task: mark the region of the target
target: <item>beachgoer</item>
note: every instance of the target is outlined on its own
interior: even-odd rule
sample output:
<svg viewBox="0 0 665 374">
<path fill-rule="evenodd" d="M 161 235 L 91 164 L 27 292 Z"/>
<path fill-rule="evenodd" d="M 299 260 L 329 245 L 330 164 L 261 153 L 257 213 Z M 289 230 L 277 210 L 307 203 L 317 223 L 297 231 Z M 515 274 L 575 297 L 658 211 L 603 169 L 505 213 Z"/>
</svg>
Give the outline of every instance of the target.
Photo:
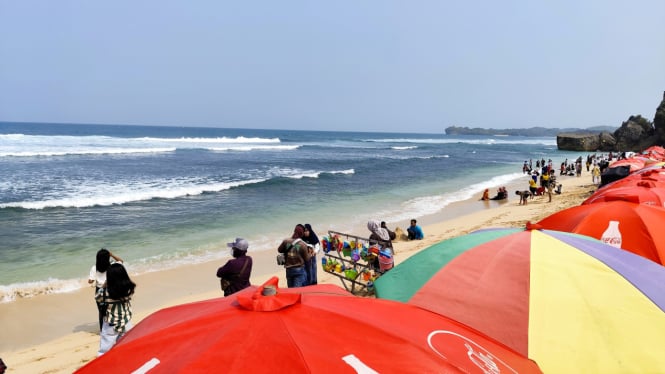
<svg viewBox="0 0 665 374">
<path fill-rule="evenodd" d="M 311 254 L 311 258 L 307 261 L 305 265 L 305 269 L 307 276 L 308 285 L 315 285 L 318 283 L 317 276 L 317 258 L 316 256 L 320 250 L 320 243 L 318 237 L 312 228 L 311 224 L 308 223 L 304 225 L 305 228 L 302 240 L 306 242 L 313 250 Z"/>
<path fill-rule="evenodd" d="M 530 193 L 530 197 L 532 200 L 537 191 L 538 187 L 536 181 L 535 181 L 531 178 L 529 178 L 529 190 L 531 194 Z"/>
<path fill-rule="evenodd" d="M 394 250 L 392 242 L 390 236 L 389 231 L 381 226 L 378 220 L 369 220 L 367 224 L 367 228 L 371 233 L 369 237 L 369 242 L 370 246 L 377 244 L 379 244 L 380 248 L 384 250 L 389 249 L 391 255 L 394 255 Z M 378 255 L 374 260 L 371 265 L 377 271 L 384 272 L 380 270 L 381 268 L 380 261 L 379 257 L 383 255 Z"/>
<path fill-rule="evenodd" d="M 600 168 L 598 165 L 594 165 L 591 172 L 592 174 L 592 183 L 596 185 L 600 184 L 601 178 L 600 179 L 601 173 Z"/>
<path fill-rule="evenodd" d="M 96 296 L 98 301 L 106 303 L 107 308 L 100 337 L 100 344 L 98 356 L 103 354 L 113 347 L 119 338 L 127 332 L 132 327 L 131 320 L 132 316 L 131 303 L 130 301 L 135 289 L 136 285 L 130 278 L 124 266 L 118 262 L 110 265 L 107 271 L 105 288 L 104 286 Z"/>
<path fill-rule="evenodd" d="M 561 194 L 562 192 L 562 184 L 558 184 L 555 190 L 553 191 L 557 194 Z"/>
<path fill-rule="evenodd" d="M 527 205 L 528 199 L 531 194 L 530 191 L 526 190 L 522 191 L 516 191 L 515 193 L 520 196 L 520 200 L 519 205 Z"/>
<path fill-rule="evenodd" d="M 89 284 L 94 284 L 95 290 L 95 298 L 99 290 L 103 288 L 106 281 L 106 271 L 113 262 L 122 264 L 124 260 L 102 247 L 96 254 L 96 262 L 90 270 L 88 281 Z M 99 329 L 102 330 L 103 320 L 106 313 L 106 304 L 96 300 L 98 312 Z"/>
<path fill-rule="evenodd" d="M 409 240 L 421 240 L 424 238 L 424 234 L 420 226 L 417 225 L 417 223 L 416 219 L 411 219 L 410 221 L 410 225 L 407 229 L 408 236 Z"/>
<path fill-rule="evenodd" d="M 297 225 L 291 238 L 284 239 L 278 248 L 278 252 L 284 254 L 284 265 L 286 272 L 287 285 L 289 288 L 302 287 L 307 285 L 307 274 L 305 270 L 305 264 L 311 257 L 312 249 L 302 239 L 304 232 L 304 225 Z"/>
<path fill-rule="evenodd" d="M 497 195 L 490 199 L 491 200 L 503 200 L 507 198 L 507 191 L 505 187 L 499 187 L 497 191 Z"/>
<path fill-rule="evenodd" d="M 370 245 L 375 243 L 371 241 L 381 241 L 380 245 L 385 248 L 389 248 L 394 255 L 394 250 L 389 231 L 381 226 L 378 220 L 368 220 L 367 227 L 370 232 L 371 233 L 369 237 L 370 241 Z"/>
<path fill-rule="evenodd" d="M 381 228 L 384 228 L 388 232 L 390 240 L 395 240 L 397 236 L 396 232 L 393 231 L 388 228 L 386 222 L 384 221 L 382 221 L 380 225 L 381 225 Z"/>
<path fill-rule="evenodd" d="M 0 357 L 0 374 L 4 374 L 7 368 L 7 367 L 3 360 Z"/>
<path fill-rule="evenodd" d="M 483 201 L 489 200 L 490 199 L 489 196 L 489 189 L 485 189 L 482 196 L 480 200 Z"/>
<path fill-rule="evenodd" d="M 251 257 L 246 255 L 249 246 L 248 241 L 243 238 L 236 238 L 234 242 L 226 244 L 231 248 L 231 254 L 233 258 L 227 261 L 225 265 L 221 267 L 217 270 L 216 276 L 222 279 L 229 281 L 230 285 L 224 290 L 224 296 L 228 296 L 250 286 L 250 278 L 252 269 L 253 261 Z"/>
</svg>

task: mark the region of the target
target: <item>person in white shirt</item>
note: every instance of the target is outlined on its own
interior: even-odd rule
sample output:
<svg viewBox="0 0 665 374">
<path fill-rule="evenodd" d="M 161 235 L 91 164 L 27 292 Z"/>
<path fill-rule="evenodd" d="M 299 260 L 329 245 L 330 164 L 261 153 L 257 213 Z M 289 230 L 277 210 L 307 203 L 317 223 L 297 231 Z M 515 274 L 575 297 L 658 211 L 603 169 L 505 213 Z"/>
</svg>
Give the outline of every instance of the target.
<svg viewBox="0 0 665 374">
<path fill-rule="evenodd" d="M 106 280 L 106 271 L 112 263 L 119 263 L 123 264 L 123 260 L 106 249 L 102 248 L 97 252 L 95 265 L 91 268 L 88 280 L 89 285 L 94 283 L 95 289 L 95 296 L 99 291 L 99 290 L 105 286 Z M 99 323 L 100 331 L 101 331 L 107 308 L 105 303 L 96 301 L 98 310 Z"/>
</svg>

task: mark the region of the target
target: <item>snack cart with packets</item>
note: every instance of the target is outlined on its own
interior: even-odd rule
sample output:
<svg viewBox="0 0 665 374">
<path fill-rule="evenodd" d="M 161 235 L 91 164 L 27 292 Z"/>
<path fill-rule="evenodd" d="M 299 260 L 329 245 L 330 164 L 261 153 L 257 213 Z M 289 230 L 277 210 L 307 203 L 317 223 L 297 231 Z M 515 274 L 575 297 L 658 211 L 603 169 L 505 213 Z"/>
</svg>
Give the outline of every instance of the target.
<svg viewBox="0 0 665 374">
<path fill-rule="evenodd" d="M 321 239 L 321 244 L 324 254 L 321 262 L 324 271 L 339 278 L 346 290 L 355 295 L 370 295 L 374 293 L 373 282 L 393 266 L 392 248 L 387 248 L 388 243 L 386 242 L 333 231 L 329 231 L 328 236 Z"/>
</svg>

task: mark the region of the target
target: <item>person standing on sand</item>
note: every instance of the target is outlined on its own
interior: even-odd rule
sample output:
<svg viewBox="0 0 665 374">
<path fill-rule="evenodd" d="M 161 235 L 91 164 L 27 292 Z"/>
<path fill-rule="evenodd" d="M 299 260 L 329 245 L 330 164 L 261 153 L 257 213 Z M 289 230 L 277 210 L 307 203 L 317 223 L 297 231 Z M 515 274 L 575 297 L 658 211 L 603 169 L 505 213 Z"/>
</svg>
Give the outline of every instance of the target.
<svg viewBox="0 0 665 374">
<path fill-rule="evenodd" d="M 97 252 L 95 265 L 93 265 L 90 271 L 88 281 L 89 285 L 94 283 L 95 289 L 95 295 L 97 295 L 102 288 L 105 287 L 107 270 L 112 263 L 111 259 L 116 263 L 122 264 L 123 260 L 106 249 L 102 248 Z M 96 301 L 98 312 L 99 329 L 102 330 L 103 320 L 106 313 L 106 304 Z"/>
<path fill-rule="evenodd" d="M 592 183 L 595 185 L 599 185 L 601 181 L 601 174 L 599 166 L 597 165 L 598 164 L 594 165 L 591 172 L 592 176 Z"/>
<path fill-rule="evenodd" d="M 396 233 L 388 228 L 386 222 L 381 220 L 380 227 L 384 229 L 388 232 L 390 240 L 395 240 L 397 236 Z"/>
<path fill-rule="evenodd" d="M 106 276 L 107 277 L 105 286 L 100 290 L 96 296 L 97 300 L 106 304 L 107 308 L 100 337 L 100 344 L 98 354 L 100 356 L 105 353 L 114 346 L 118 339 L 126 333 L 132 326 L 131 322 L 132 314 L 131 303 L 130 301 L 135 289 L 136 285 L 130 278 L 124 266 L 119 263 L 114 263 L 109 266 Z"/>
<path fill-rule="evenodd" d="M 305 265 L 310 258 L 313 251 L 302 239 L 304 232 L 304 226 L 298 223 L 291 238 L 284 239 L 278 248 L 278 252 L 284 254 L 284 265 L 286 272 L 287 286 L 291 288 L 307 286 L 307 274 L 305 270 Z"/>
<path fill-rule="evenodd" d="M 221 279 L 227 280 L 230 284 L 224 291 L 224 296 L 228 296 L 250 286 L 250 277 L 252 269 L 253 261 L 251 257 L 246 255 L 248 248 L 248 241 L 242 238 L 236 238 L 234 242 L 226 244 L 231 248 L 232 259 L 228 260 L 226 264 L 218 269 L 216 275 Z"/>
<path fill-rule="evenodd" d="M 318 237 L 312 228 L 311 224 L 308 223 L 304 225 L 305 230 L 303 235 L 302 240 L 306 242 L 313 250 L 311 254 L 311 258 L 306 262 L 305 267 L 306 272 L 307 276 L 307 285 L 314 285 L 318 284 L 317 273 L 317 260 L 316 256 L 320 250 L 320 245 Z"/>
</svg>

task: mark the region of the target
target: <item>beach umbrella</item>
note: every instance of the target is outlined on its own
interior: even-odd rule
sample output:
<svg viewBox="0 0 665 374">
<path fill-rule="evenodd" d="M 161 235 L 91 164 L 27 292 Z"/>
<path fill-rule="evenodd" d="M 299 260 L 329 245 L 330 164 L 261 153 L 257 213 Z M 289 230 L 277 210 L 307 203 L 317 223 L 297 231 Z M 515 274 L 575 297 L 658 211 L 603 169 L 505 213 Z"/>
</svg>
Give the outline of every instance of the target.
<svg viewBox="0 0 665 374">
<path fill-rule="evenodd" d="M 301 373 L 305 372 L 364 373 L 432 373 L 436 372 L 465 373 L 540 373 L 537 365 L 514 351 L 453 320 L 403 303 L 354 296 L 335 285 L 320 285 L 290 289 L 279 289 L 275 277 L 260 287 L 251 287 L 231 296 L 168 308 L 152 314 L 135 326 L 109 351 L 80 369 L 80 373 L 120 372 L 165 373 L 223 372 L 228 373 Z"/>
<path fill-rule="evenodd" d="M 643 172 L 640 171 L 633 173 L 618 180 L 613 181 L 600 187 L 597 191 L 600 191 L 612 188 L 622 187 L 626 186 L 649 185 L 653 187 L 665 188 L 665 170 L 659 169 L 656 169 Z"/>
<path fill-rule="evenodd" d="M 660 160 L 665 160 L 665 148 L 664 148 L 660 146 L 651 146 L 643 151 L 642 154 L 650 156 L 648 157 L 654 158 Z"/>
<path fill-rule="evenodd" d="M 537 362 L 544 373 L 593 373 L 658 372 L 665 368 L 665 356 L 661 353 L 665 342 L 665 268 L 644 258 L 581 235 L 547 230 L 496 229 L 476 232 L 440 242 L 417 253 L 375 281 L 377 297 L 402 301 L 455 319 L 503 343 Z"/>
<path fill-rule="evenodd" d="M 593 237 L 619 248 L 626 250 L 661 264 L 665 264 L 665 209 L 658 207 L 624 201 L 609 201 L 571 207 L 555 213 L 537 222 L 539 228 L 575 233 Z M 610 234 L 608 230 L 615 232 Z"/>
<path fill-rule="evenodd" d="M 662 207 L 665 207 L 665 188 L 657 187 L 654 183 L 638 182 L 632 186 L 628 183 L 615 187 L 598 190 L 588 198 L 581 203 L 583 205 L 601 202 L 617 201 L 617 200 Z"/>
</svg>

